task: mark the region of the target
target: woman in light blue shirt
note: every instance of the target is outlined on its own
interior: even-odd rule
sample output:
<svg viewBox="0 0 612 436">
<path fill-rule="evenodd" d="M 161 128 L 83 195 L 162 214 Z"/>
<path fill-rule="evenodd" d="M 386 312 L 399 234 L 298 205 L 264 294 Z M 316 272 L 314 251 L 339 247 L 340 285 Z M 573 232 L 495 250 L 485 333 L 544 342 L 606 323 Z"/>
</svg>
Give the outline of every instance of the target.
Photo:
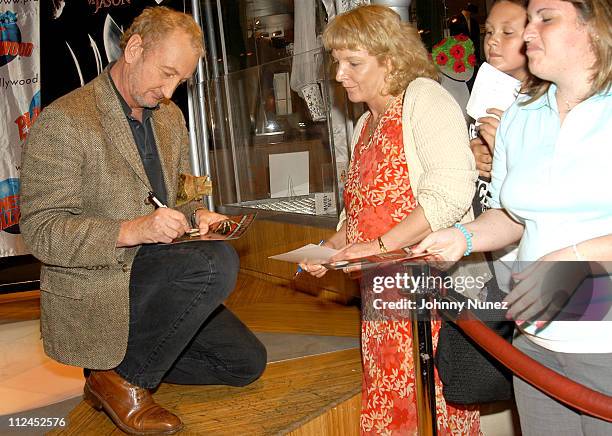
<svg viewBox="0 0 612 436">
<path fill-rule="evenodd" d="M 517 283 L 506 299 L 510 306 L 508 313 L 515 320 L 520 332 L 513 343 L 538 361 L 564 375 L 608 395 L 612 395 L 612 313 L 609 306 L 596 319 L 584 312 L 575 316 L 581 321 L 565 321 L 569 317 L 554 308 L 558 294 L 553 294 L 549 289 L 595 289 L 609 299 L 611 290 L 609 271 L 597 261 L 612 261 L 612 6 L 609 0 L 530 0 L 528 8 L 529 23 L 524 33 L 530 72 L 545 82 L 528 90 L 503 116 L 497 133 L 491 185 L 492 208 L 470 223 L 430 234 L 415 251 L 436 251 L 442 259 L 455 261 L 472 251 L 492 251 L 520 240 L 518 261 L 539 261 L 521 268 L 513 277 Z M 524 435 L 556 434 L 579 435 L 612 435 L 612 423 L 581 414 L 557 402 L 521 380 L 515 378 L 515 393 Z M 599 278 L 586 281 L 579 286 L 587 275 L 603 275 Z M 568 291 L 561 303 L 568 303 Z M 553 261 L 572 261 L 561 264 Z"/>
</svg>

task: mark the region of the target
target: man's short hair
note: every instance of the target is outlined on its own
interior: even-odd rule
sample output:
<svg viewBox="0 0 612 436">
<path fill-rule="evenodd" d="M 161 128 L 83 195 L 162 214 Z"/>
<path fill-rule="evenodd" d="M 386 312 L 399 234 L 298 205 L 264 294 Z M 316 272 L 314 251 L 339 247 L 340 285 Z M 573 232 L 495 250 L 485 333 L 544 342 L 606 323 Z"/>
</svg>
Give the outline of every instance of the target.
<svg viewBox="0 0 612 436">
<path fill-rule="evenodd" d="M 171 33 L 177 30 L 181 31 L 190 36 L 192 47 L 202 55 L 204 54 L 204 47 L 202 30 L 191 15 L 176 11 L 167 7 L 150 7 L 145 9 L 138 17 L 136 17 L 130 26 L 123 34 L 121 38 L 120 46 L 123 51 L 132 35 L 138 34 L 142 38 L 144 48 L 147 49 L 160 40 Z"/>
</svg>

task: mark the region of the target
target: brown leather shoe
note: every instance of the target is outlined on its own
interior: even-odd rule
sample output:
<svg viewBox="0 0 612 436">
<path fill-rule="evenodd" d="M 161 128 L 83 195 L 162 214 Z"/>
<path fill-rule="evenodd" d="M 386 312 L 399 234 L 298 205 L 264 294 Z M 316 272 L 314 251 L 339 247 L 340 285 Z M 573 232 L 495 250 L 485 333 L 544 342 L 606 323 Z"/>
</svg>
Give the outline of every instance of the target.
<svg viewBox="0 0 612 436">
<path fill-rule="evenodd" d="M 131 384 L 112 370 L 106 371 L 92 371 L 85 384 L 84 391 L 84 399 L 97 410 L 104 410 L 117 426 L 126 433 L 139 435 L 154 434 L 172 434 L 182 429 L 183 425 L 180 418 L 155 403 L 149 390 Z"/>
</svg>

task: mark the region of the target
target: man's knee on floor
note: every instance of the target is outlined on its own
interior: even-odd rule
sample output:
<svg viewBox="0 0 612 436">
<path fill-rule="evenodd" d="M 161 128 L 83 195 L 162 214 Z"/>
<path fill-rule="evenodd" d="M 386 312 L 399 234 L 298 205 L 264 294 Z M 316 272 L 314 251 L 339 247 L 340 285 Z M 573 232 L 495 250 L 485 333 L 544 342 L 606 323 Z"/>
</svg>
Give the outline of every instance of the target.
<svg viewBox="0 0 612 436">
<path fill-rule="evenodd" d="M 259 340 L 255 340 L 249 347 L 244 350 L 242 366 L 240 369 L 240 376 L 236 381 L 235 386 L 245 386 L 259 379 L 266 367 L 267 357 L 267 351 L 264 346 Z"/>
</svg>

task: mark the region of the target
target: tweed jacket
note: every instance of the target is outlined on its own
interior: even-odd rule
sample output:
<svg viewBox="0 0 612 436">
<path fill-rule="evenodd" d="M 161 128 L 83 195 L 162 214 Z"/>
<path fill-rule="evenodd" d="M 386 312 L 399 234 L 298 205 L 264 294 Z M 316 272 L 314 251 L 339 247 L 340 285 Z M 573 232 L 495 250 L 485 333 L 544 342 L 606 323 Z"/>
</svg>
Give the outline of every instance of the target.
<svg viewBox="0 0 612 436">
<path fill-rule="evenodd" d="M 129 285 L 131 265 L 138 248 L 116 248 L 121 222 L 152 213 L 154 209 L 145 199 L 151 187 L 123 110 L 111 83 L 108 69 L 91 82 L 59 99 L 44 109 L 31 131 L 23 150 L 21 177 L 21 229 L 24 239 L 32 254 L 43 263 L 41 274 L 41 328 L 45 352 L 52 358 L 67 364 L 95 369 L 108 369 L 117 366 L 124 357 L 127 344 L 129 320 Z M 168 196 L 168 207 L 175 207 L 179 172 L 190 173 L 188 136 L 181 110 L 172 103 L 166 103 L 153 113 L 152 122 Z M 191 203 L 178 208 L 188 216 L 197 204 Z"/>
</svg>

